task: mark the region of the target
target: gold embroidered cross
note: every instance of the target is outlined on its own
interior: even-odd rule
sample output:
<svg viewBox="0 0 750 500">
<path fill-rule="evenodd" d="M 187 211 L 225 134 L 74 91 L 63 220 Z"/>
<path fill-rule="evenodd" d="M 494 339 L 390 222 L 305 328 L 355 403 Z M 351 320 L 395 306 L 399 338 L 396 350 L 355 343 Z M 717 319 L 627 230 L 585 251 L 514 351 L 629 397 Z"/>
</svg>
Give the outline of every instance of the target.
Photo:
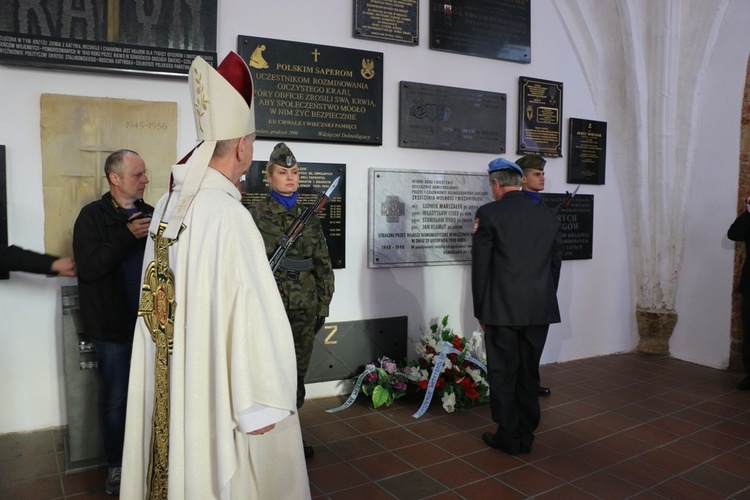
<svg viewBox="0 0 750 500">
<path fill-rule="evenodd" d="M 176 242 L 185 227 L 183 223 L 177 238 L 171 239 L 162 237 L 167 226 L 166 222 L 160 222 L 157 233 L 150 236 L 155 242 L 155 258 L 146 269 L 138 315 L 143 317 L 156 345 L 154 376 L 154 401 L 148 475 L 148 499 L 167 499 L 168 483 L 169 419 L 170 407 L 169 395 L 170 389 L 170 371 L 169 362 L 174 340 L 174 322 L 176 306 L 175 297 L 174 274 L 169 265 L 169 246 Z"/>
</svg>

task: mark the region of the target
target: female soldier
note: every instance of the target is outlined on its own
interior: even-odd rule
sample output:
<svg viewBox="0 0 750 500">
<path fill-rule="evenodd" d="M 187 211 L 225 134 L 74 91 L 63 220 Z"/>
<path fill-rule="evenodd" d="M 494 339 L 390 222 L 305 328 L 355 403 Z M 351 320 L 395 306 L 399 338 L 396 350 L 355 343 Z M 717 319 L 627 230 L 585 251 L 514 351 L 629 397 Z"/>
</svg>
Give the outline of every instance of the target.
<svg viewBox="0 0 750 500">
<path fill-rule="evenodd" d="M 303 406 L 305 394 L 304 379 L 310 361 L 315 335 L 322 326 L 329 313 L 329 306 L 334 290 L 334 277 L 328 250 L 319 219 L 313 214 L 305 225 L 303 231 L 283 260 L 275 276 L 285 309 L 293 331 L 298 370 L 297 408 Z M 277 243 L 285 232 L 304 211 L 306 207 L 298 204 L 299 167 L 293 154 L 285 143 L 280 143 L 275 146 L 266 167 L 266 176 L 270 185 L 270 194 L 249 209 L 264 240 L 268 257 L 274 253 Z M 313 456 L 313 448 L 305 444 L 305 457 Z"/>
</svg>

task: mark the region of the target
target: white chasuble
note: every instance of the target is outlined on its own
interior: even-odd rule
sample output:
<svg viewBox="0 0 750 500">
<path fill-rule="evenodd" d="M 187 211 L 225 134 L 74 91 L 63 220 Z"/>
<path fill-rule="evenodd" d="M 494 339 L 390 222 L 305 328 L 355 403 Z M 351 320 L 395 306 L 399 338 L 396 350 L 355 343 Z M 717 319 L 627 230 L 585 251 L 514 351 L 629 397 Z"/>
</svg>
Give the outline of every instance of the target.
<svg viewBox="0 0 750 500">
<path fill-rule="evenodd" d="M 299 421 L 296 411 L 296 360 L 290 326 L 267 260 L 263 241 L 248 211 L 239 203 L 240 193 L 232 183 L 218 171 L 208 168 L 186 215 L 180 235 L 167 246 L 169 266 L 174 272 L 174 324 L 169 369 L 168 422 L 168 499 L 304 499 L 310 496 Z M 156 345 L 143 317 L 139 317 L 134 338 L 129 390 L 122 478 L 121 499 L 146 499 L 154 410 Z M 157 204 L 144 259 L 144 270 L 154 258 L 154 238 L 161 222 L 168 222 L 172 207 L 166 194 Z M 276 429 L 260 436 L 247 435 L 239 426 L 251 410 L 259 410 L 248 418 L 276 422 Z M 174 167 L 175 188 L 171 200 L 178 198 L 184 167 Z"/>
</svg>

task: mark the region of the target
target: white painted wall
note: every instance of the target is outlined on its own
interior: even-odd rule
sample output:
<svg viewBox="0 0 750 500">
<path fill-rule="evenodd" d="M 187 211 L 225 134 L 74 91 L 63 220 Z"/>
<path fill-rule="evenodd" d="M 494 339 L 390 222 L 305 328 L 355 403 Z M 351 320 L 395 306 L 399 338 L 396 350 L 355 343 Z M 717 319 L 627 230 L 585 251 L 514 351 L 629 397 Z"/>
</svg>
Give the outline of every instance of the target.
<svg viewBox="0 0 750 500">
<path fill-rule="evenodd" d="M 597 116 L 578 62 L 550 0 L 532 1 L 532 64 L 526 65 L 428 50 L 429 2 L 420 2 L 420 46 L 411 47 L 352 39 L 352 1 L 277 0 L 272 2 L 219 1 L 219 57 L 236 48 L 236 36 L 242 34 L 384 52 L 383 147 L 294 142 L 294 154 L 302 161 L 347 163 L 347 268 L 336 272 L 336 291 L 331 308 L 331 322 L 408 314 L 410 337 L 417 338 L 421 327 L 448 313 L 453 327 L 468 333 L 476 328 L 471 306 L 469 266 L 442 266 L 400 269 L 367 269 L 367 168 L 374 167 L 484 172 L 493 155 L 398 148 L 398 82 L 404 80 L 507 93 L 507 149 L 514 152 L 518 76 L 564 81 L 564 135 L 569 117 L 605 120 L 612 129 L 621 119 L 599 102 Z M 726 366 L 729 349 L 729 306 L 733 251 L 724 234 L 735 215 L 739 112 L 749 38 L 750 2 L 735 0 L 704 90 L 699 153 L 706 166 L 696 172 L 687 232 L 688 242 L 677 304 L 680 317 L 672 344 L 674 356 L 710 366 Z M 186 81 L 0 66 L 0 88 L 3 94 L 0 143 L 7 146 L 9 241 L 31 249 L 43 249 L 43 225 L 39 95 L 50 93 L 178 102 L 178 155 L 192 148 L 195 136 Z M 582 186 L 580 193 L 595 195 L 593 260 L 564 261 L 559 293 L 563 323 L 552 326 L 542 362 L 549 363 L 632 350 L 638 342 L 634 319 L 634 297 L 623 207 L 630 197 L 617 183 L 628 166 L 619 160 L 617 144 L 608 145 L 606 186 Z M 62 363 L 60 285 L 76 283 L 70 278 L 51 279 L 15 273 L 9 281 L 0 282 L 0 434 L 66 424 Z M 566 184 L 566 158 L 547 161 L 547 192 L 562 192 L 576 187 Z M 266 159 L 276 141 L 257 141 L 255 159 Z"/>
</svg>

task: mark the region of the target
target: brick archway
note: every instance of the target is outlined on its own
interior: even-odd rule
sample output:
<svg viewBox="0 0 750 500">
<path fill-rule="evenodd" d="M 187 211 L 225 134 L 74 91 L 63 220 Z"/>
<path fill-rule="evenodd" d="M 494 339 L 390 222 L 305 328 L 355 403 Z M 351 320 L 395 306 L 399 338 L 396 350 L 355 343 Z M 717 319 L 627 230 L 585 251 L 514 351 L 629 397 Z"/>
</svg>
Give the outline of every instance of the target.
<svg viewBox="0 0 750 500">
<path fill-rule="evenodd" d="M 739 160 L 738 198 L 738 214 L 744 207 L 744 199 L 750 195 L 750 58 L 747 67 L 745 88 L 743 96 L 741 119 L 741 130 Z M 732 295 L 732 310 L 730 356 L 729 369 L 742 371 L 743 367 L 741 356 L 742 328 L 741 319 L 740 294 L 735 291 Z M 738 242 L 735 247 L 733 290 L 736 290 L 745 258 L 745 245 Z"/>
</svg>

